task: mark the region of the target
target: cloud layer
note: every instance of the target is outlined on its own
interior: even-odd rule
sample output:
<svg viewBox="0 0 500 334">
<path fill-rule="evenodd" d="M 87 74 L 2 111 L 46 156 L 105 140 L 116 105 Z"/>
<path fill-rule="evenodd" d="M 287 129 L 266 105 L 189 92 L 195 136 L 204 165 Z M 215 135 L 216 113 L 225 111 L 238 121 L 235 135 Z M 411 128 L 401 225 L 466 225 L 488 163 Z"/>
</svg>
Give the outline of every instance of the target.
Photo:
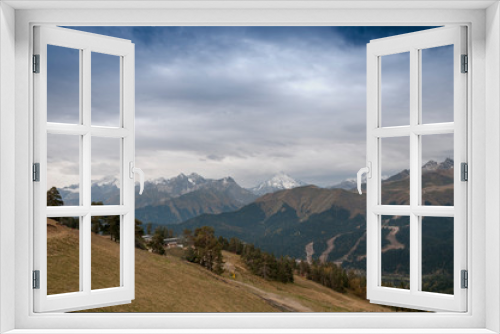
<svg viewBox="0 0 500 334">
<path fill-rule="evenodd" d="M 136 164 L 144 170 L 148 178 L 171 177 L 178 174 L 195 172 L 209 178 L 219 178 L 230 175 L 243 186 L 250 187 L 282 170 L 305 182 L 326 186 L 354 175 L 365 162 L 366 138 L 366 44 L 369 40 L 422 29 L 413 27 L 146 27 L 79 27 L 78 29 L 132 40 L 136 47 Z M 113 59 L 96 55 L 92 70 L 93 78 L 100 78 L 93 93 L 93 118 L 96 124 L 116 124 L 116 89 L 117 75 Z M 391 118 L 398 119 L 398 105 L 405 103 L 405 84 L 394 80 L 386 89 L 390 102 Z M 405 60 L 396 62 L 387 77 L 405 81 Z M 426 107 L 434 113 L 447 108 L 431 93 Z M 54 119 L 64 119 L 65 109 L 54 107 L 52 111 Z M 106 175 L 96 167 L 106 165 L 106 155 L 101 147 L 102 164 L 95 164 L 95 175 Z M 396 161 L 391 168 L 397 170 L 401 168 Z M 437 55 L 434 59 L 446 59 L 446 55 Z M 448 80 L 441 76 L 440 87 Z M 53 76 L 63 75 L 54 68 Z M 68 93 L 74 87 L 67 84 Z M 432 69 L 425 75 L 432 76 Z"/>
</svg>

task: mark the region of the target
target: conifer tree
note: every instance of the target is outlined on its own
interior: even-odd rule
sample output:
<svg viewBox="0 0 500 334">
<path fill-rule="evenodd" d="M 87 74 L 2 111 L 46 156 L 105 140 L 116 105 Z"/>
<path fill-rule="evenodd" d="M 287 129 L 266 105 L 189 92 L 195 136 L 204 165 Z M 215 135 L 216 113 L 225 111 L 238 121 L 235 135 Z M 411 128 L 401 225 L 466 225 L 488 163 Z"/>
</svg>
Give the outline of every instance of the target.
<svg viewBox="0 0 500 334">
<path fill-rule="evenodd" d="M 47 206 L 63 206 L 64 204 L 62 197 L 56 187 L 51 187 L 47 192 Z"/>
</svg>

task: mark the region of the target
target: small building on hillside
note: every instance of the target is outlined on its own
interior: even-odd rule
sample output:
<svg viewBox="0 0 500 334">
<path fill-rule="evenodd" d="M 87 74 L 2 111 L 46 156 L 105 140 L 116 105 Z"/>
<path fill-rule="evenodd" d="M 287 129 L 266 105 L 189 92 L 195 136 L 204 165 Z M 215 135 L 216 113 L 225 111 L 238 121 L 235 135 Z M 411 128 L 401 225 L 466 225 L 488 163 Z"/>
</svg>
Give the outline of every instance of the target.
<svg viewBox="0 0 500 334">
<path fill-rule="evenodd" d="M 148 243 L 152 242 L 152 237 L 154 236 L 147 234 L 145 235 L 142 236 L 142 237 L 145 242 Z"/>
</svg>

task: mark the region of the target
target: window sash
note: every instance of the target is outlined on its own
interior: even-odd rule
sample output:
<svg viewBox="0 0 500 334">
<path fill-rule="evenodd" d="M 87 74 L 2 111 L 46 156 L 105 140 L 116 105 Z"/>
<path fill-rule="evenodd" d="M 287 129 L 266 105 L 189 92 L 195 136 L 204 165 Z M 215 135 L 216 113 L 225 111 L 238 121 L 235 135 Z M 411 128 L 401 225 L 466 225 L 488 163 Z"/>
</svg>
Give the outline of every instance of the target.
<svg viewBox="0 0 500 334">
<path fill-rule="evenodd" d="M 425 206 L 419 205 L 421 197 L 421 135 L 454 133 L 454 155 L 455 167 L 467 161 L 467 98 L 467 76 L 460 73 L 460 64 L 461 54 L 467 54 L 465 39 L 467 28 L 455 26 L 435 29 L 370 41 L 367 47 L 367 160 L 372 165 L 372 176 L 367 181 L 367 297 L 371 302 L 394 306 L 435 311 L 456 311 L 465 312 L 467 308 L 467 289 L 461 289 L 460 271 L 467 268 L 467 183 L 460 181 L 460 168 L 454 168 L 454 207 Z M 454 123 L 420 124 L 421 106 L 421 49 L 454 44 Z M 422 263 L 421 255 L 421 220 L 422 216 L 454 217 L 454 296 L 420 291 Z M 382 128 L 380 94 L 381 56 L 395 54 L 403 52 L 410 52 L 410 125 L 404 126 Z M 410 217 L 410 290 L 381 287 L 381 215 L 406 215 Z M 381 205 L 381 153 L 381 138 L 405 136 L 410 139 L 410 205 Z"/>
<path fill-rule="evenodd" d="M 34 161 L 40 163 L 40 182 L 34 183 L 34 270 L 40 270 L 40 289 L 33 290 L 35 312 L 71 311 L 130 302 L 134 297 L 134 250 L 135 226 L 134 181 L 128 176 L 129 161 L 134 161 L 134 63 L 134 46 L 130 41 L 91 34 L 68 29 L 40 26 L 35 28 L 34 45 L 34 54 L 40 54 L 40 73 L 34 74 Z M 79 124 L 47 123 L 47 45 L 53 45 L 80 50 L 80 99 Z M 79 237 L 80 259 L 79 292 L 47 295 L 47 241 L 46 218 L 51 217 L 74 217 L 80 217 Z M 80 206 L 46 207 L 47 175 L 47 134 L 76 135 L 80 137 L 79 154 L 80 174 L 79 189 Z M 91 283 L 91 217 L 98 215 L 120 215 L 120 286 L 115 288 L 92 290 Z M 120 56 L 120 126 L 115 128 L 91 125 L 91 52 L 97 52 Z M 91 139 L 94 137 L 121 138 L 120 153 L 120 204 L 107 206 L 91 206 Z"/>
</svg>

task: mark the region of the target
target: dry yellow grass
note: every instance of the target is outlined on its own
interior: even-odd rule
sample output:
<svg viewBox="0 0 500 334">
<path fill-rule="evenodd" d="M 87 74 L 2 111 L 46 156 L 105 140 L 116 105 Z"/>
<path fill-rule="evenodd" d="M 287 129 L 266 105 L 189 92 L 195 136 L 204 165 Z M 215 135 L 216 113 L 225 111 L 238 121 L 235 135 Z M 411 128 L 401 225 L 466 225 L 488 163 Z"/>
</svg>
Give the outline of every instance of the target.
<svg viewBox="0 0 500 334">
<path fill-rule="evenodd" d="M 351 294 L 340 294 L 318 284 L 296 276 L 294 285 L 266 281 L 248 272 L 236 254 L 224 252 L 224 258 L 229 269 L 221 276 L 215 275 L 198 265 L 186 262 L 177 256 L 173 256 L 174 252 L 167 256 L 160 256 L 149 252 L 136 249 L 135 269 L 136 273 L 136 298 L 129 304 L 91 310 L 89 312 L 275 312 L 288 311 L 319 312 L 362 312 L 369 311 L 380 312 L 391 311 L 387 308 L 371 304 Z M 59 225 L 53 221 L 48 221 L 48 248 L 52 258 L 48 260 L 49 289 L 53 294 L 78 290 L 78 231 Z M 119 266 L 119 245 L 106 237 L 93 234 L 92 239 L 92 285 L 100 288 L 112 286 L 119 280 L 117 266 Z M 236 274 L 233 279 L 232 272 Z"/>
</svg>

